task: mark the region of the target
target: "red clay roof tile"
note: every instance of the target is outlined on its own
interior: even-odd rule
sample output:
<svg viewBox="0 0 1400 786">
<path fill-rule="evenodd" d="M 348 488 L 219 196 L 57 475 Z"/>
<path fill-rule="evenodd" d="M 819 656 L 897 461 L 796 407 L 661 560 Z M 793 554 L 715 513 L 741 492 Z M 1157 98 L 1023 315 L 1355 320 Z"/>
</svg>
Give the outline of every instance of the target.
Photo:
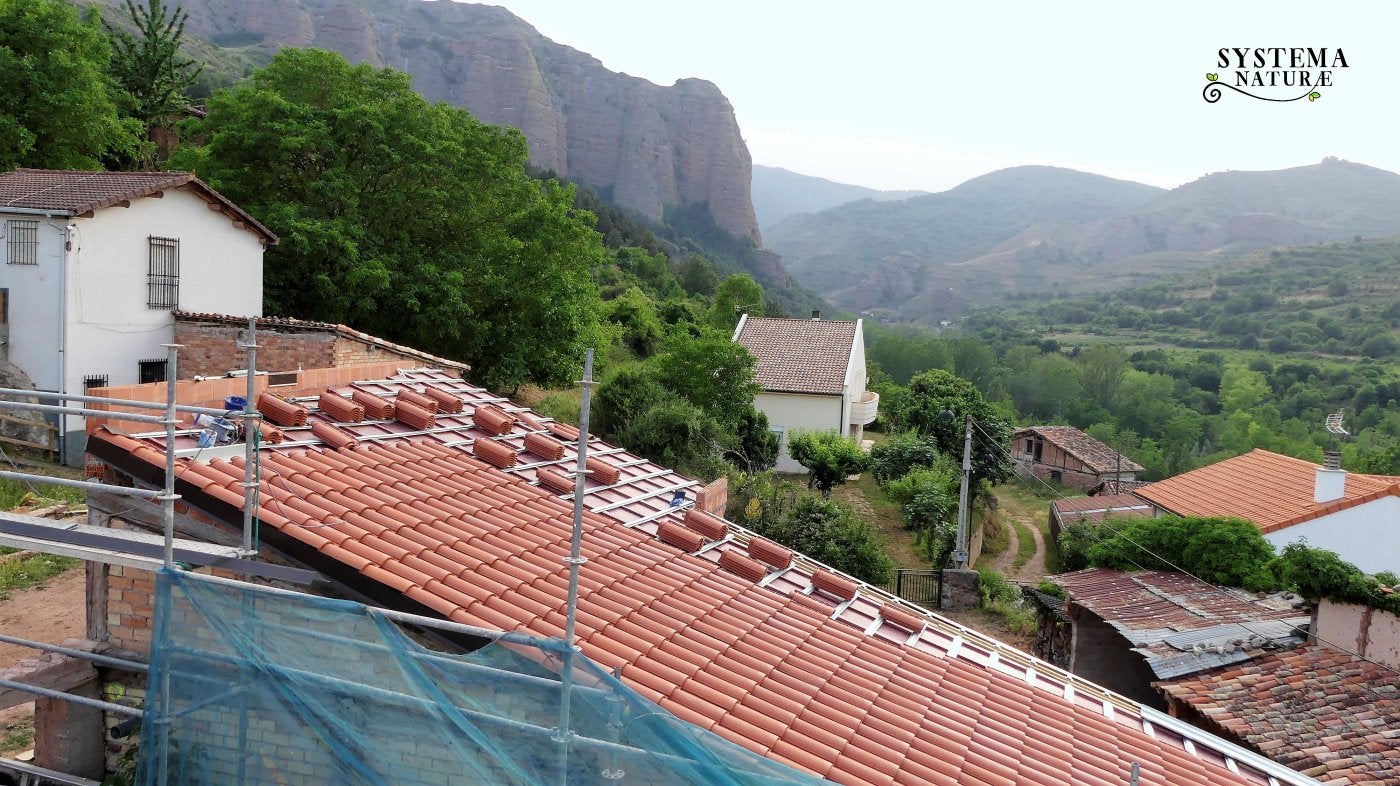
<svg viewBox="0 0 1400 786">
<path fill-rule="evenodd" d="M 842 396 L 857 329 L 857 322 L 821 320 L 745 317 L 735 339 L 756 357 L 755 377 L 759 385 L 766 391 Z"/>
<path fill-rule="evenodd" d="M 1166 731 L 1145 734 L 1143 710 L 1077 680 L 1074 700 L 1065 700 L 1062 687 L 1074 678 L 929 614 L 912 644 L 862 631 L 893 598 L 833 573 L 817 581 L 851 602 L 840 612 L 835 596 L 803 596 L 821 566 L 727 524 L 728 541 L 711 542 L 681 525 L 687 510 L 670 508 L 670 493 L 646 496 L 686 480 L 626 454 L 603 452 L 618 478 L 586 478 L 585 507 L 636 500 L 605 515 L 584 511 L 586 563 L 580 573 L 579 640 L 585 654 L 606 665 L 622 664 L 624 680 L 674 713 L 751 748 L 843 783 L 941 782 L 966 786 L 1016 770 L 1022 783 L 1123 783 L 1127 772 L 1121 749 L 1158 751 L 1161 764 L 1144 770 L 1144 785 L 1263 783 L 1246 765 L 1242 776 L 1206 759 L 1217 742 L 1202 734 L 1193 755 Z M 574 445 L 554 465 L 495 469 L 469 456 L 470 446 L 498 439 L 513 452 L 523 448 L 522 433 L 493 437 L 464 418 L 443 417 L 451 441 L 397 436 L 412 427 L 396 423 L 342 424 L 364 447 L 352 453 L 264 446 L 263 524 L 312 543 L 324 554 L 458 622 L 547 635 L 561 634 L 571 510 L 542 479 L 541 471 L 572 467 Z M 475 407 L 500 400 L 439 373 L 403 373 L 404 385 L 440 385 Z M 234 493 L 242 479 L 241 463 L 215 458 L 190 477 Z M 163 464 L 163 455 L 138 441 L 100 432 L 94 438 L 154 466 Z M 685 554 L 652 538 L 656 530 L 685 533 L 687 547 L 706 548 L 704 555 Z M 353 388 L 378 397 L 393 397 L 397 382 L 377 380 Z M 764 565 L 788 569 L 782 581 L 753 582 Z M 1075 741 L 1075 745 L 1046 745 L 1031 729 Z M 720 564 L 746 566 L 749 577 L 734 574 Z M 1102 714 L 1105 699 L 1116 708 L 1112 721 Z M 955 656 L 947 648 L 955 636 L 964 642 Z M 572 482 L 556 492 L 572 495 Z"/>
</svg>

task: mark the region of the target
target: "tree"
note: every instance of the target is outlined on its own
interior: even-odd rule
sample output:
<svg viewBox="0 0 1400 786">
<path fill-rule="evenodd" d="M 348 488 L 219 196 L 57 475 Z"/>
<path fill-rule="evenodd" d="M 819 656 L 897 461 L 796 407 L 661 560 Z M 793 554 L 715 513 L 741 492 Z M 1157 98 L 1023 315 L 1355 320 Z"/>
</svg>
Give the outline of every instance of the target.
<svg viewBox="0 0 1400 786">
<path fill-rule="evenodd" d="M 1123 377 L 1129 367 L 1127 354 L 1117 347 L 1098 345 L 1085 350 L 1078 357 L 1081 384 L 1085 395 L 1105 408 L 1111 410 L 1115 404 L 1122 385 Z"/>
<path fill-rule="evenodd" d="M 916 375 L 911 381 L 908 394 L 900 403 L 901 410 L 890 413 L 890 419 L 897 427 L 908 428 L 933 439 L 938 451 L 960 461 L 964 451 L 964 418 L 970 415 L 974 421 L 973 435 L 971 491 L 974 496 L 981 481 L 995 483 L 1010 479 L 1012 472 L 1008 454 L 1011 429 L 971 383 L 946 371 L 935 369 Z M 942 417 L 945 411 L 952 412 L 953 418 Z"/>
<path fill-rule="evenodd" d="M 751 407 L 742 414 L 732 442 L 732 446 L 726 449 L 725 456 L 728 461 L 748 474 L 755 474 L 772 469 L 775 464 L 780 447 L 779 435 L 772 431 L 766 414 Z"/>
<path fill-rule="evenodd" d="M 870 452 L 871 471 L 878 483 L 886 485 L 903 477 L 916 468 L 932 466 L 939 456 L 936 444 L 929 438 L 913 432 L 906 432 L 893 435 L 884 441 L 873 445 Z"/>
<path fill-rule="evenodd" d="M 673 336 L 667 344 L 667 351 L 654 360 L 660 383 L 669 390 L 683 397 L 730 429 L 736 429 L 741 419 L 753 406 L 753 400 L 761 389 L 755 380 L 756 359 L 745 347 L 730 340 L 729 336 L 714 330 L 706 330 L 698 337 L 683 335 Z"/>
<path fill-rule="evenodd" d="M 720 424 L 690 403 L 676 396 L 667 394 L 619 427 L 616 433 L 618 441 L 640 455 L 659 464 L 708 481 L 725 474 L 720 454 L 722 431 Z"/>
<path fill-rule="evenodd" d="M 746 312 L 754 316 L 760 317 L 764 315 L 764 289 L 747 274 L 733 274 L 724 280 L 715 291 L 712 304 L 707 319 L 709 325 L 719 330 L 733 331 L 742 313 Z"/>
<path fill-rule="evenodd" d="M 94 19 L 80 20 L 75 9 L 61 0 L 0 0 L 0 172 L 19 166 L 67 169 L 99 169 L 104 158 L 132 151 L 138 141 L 134 123 L 120 119 L 106 72 L 111 55 L 110 45 Z"/>
<path fill-rule="evenodd" d="M 804 495 L 781 518 L 770 524 L 761 519 L 751 523 L 759 533 L 825 564 L 871 583 L 882 584 L 889 582 L 894 566 L 877 533 L 848 509 L 830 500 Z"/>
<path fill-rule="evenodd" d="M 542 183 L 526 173 L 527 145 L 519 131 L 482 124 L 464 110 L 427 102 L 413 90 L 407 74 L 348 63 L 336 53 L 286 48 L 246 81 L 209 99 L 207 119 L 184 124 L 182 136 L 208 142 L 178 151 L 171 165 L 192 170 L 281 235 L 281 243 L 265 255 L 266 311 L 343 324 L 472 364 L 472 379 L 504 392 L 529 379 L 550 387 L 574 381 L 585 349 L 594 340 L 599 304 L 591 273 L 607 259 L 589 214 L 572 209 L 572 190 L 550 179 Z"/>
<path fill-rule="evenodd" d="M 144 167 L 153 168 L 155 164 L 155 135 L 159 129 L 168 129 L 174 117 L 188 108 L 189 101 L 185 94 L 198 78 L 204 67 L 195 61 L 180 56 L 184 29 L 189 14 L 181 8 L 168 9 L 162 0 L 147 0 L 147 4 L 139 7 L 131 0 L 126 0 L 125 8 L 137 35 L 104 22 L 114 50 L 109 69 L 123 95 L 127 113 L 142 125 L 149 144 L 143 145 L 139 160 Z"/>
<path fill-rule="evenodd" d="M 798 431 L 789 438 L 789 455 L 809 470 L 809 488 L 816 488 L 825 497 L 829 497 L 832 488 L 845 482 L 850 475 L 861 473 L 869 467 L 869 456 L 856 441 L 833 431 Z"/>
</svg>

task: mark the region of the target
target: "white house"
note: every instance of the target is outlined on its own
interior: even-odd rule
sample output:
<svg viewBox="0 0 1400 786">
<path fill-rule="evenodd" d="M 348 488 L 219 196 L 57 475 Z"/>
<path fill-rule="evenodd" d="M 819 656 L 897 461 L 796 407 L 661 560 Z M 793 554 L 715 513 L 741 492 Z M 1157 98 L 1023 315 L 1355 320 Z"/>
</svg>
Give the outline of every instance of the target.
<svg viewBox="0 0 1400 786">
<path fill-rule="evenodd" d="M 747 348 L 757 359 L 756 378 L 763 391 L 755 398 L 755 407 L 769 418 L 770 427 L 781 437 L 777 471 L 803 473 L 807 470 L 788 456 L 788 434 L 802 430 L 837 431 L 858 440 L 863 436 L 863 427 L 876 419 L 879 395 L 865 389 L 867 382 L 862 321 L 822 320 L 817 312 L 811 320 L 742 316 L 732 339 Z"/>
<path fill-rule="evenodd" d="M 175 172 L 92 172 L 21 169 L 0 174 L 0 298 L 4 304 L 4 356 L 42 390 L 80 393 L 86 388 L 165 380 L 166 353 L 161 345 L 173 341 L 173 310 L 258 315 L 262 314 L 262 261 L 264 248 L 278 238 L 250 215 L 191 174 Z M 82 418 L 65 416 L 58 424 L 63 456 L 73 464 L 81 457 L 84 439 Z"/>
<path fill-rule="evenodd" d="M 1245 454 L 1139 488 L 1133 493 L 1150 503 L 1157 513 L 1190 516 L 1233 516 L 1252 521 L 1276 548 L 1305 539 L 1308 546 L 1332 551 L 1365 572 L 1400 571 L 1400 477 L 1350 473 L 1335 466 L 1320 466 L 1306 461 L 1258 449 Z"/>
</svg>

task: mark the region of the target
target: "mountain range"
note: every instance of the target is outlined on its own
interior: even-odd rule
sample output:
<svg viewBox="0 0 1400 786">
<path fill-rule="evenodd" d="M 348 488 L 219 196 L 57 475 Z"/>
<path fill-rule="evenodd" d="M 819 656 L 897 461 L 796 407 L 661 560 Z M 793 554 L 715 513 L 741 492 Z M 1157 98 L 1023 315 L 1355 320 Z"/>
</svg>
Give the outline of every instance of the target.
<svg viewBox="0 0 1400 786">
<path fill-rule="evenodd" d="M 766 230 L 792 215 L 803 213 L 814 213 L 836 206 L 864 199 L 880 201 L 900 200 L 929 193 L 921 191 L 895 191 L 879 190 L 797 173 L 786 169 L 755 164 L 752 169 L 752 196 L 755 214 L 761 230 Z"/>
<path fill-rule="evenodd" d="M 892 202 L 860 201 L 808 215 L 792 215 L 766 232 L 770 246 L 782 255 L 793 277 L 840 307 L 890 321 L 936 324 L 957 318 L 973 307 L 997 303 L 1010 294 L 1049 291 L 1072 294 L 1121 289 L 1208 265 L 1255 249 L 1400 234 L 1400 174 L 1331 158 L 1315 165 L 1265 172 L 1230 171 L 1211 174 L 1171 190 L 1052 167 L 1016 167 L 975 178 L 949 191 Z"/>
</svg>

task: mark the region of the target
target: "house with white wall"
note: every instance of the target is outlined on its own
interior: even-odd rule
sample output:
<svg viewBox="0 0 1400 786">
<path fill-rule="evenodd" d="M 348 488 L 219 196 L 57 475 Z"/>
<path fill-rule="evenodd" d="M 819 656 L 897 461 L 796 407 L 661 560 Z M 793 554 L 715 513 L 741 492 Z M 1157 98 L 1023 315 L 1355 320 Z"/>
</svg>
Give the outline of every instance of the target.
<svg viewBox="0 0 1400 786">
<path fill-rule="evenodd" d="M 5 305 L 4 359 L 20 369 L 39 390 L 79 393 L 88 388 L 165 380 L 165 344 L 173 341 L 175 310 L 260 316 L 262 312 L 262 266 L 264 249 L 278 240 L 272 232 L 239 207 L 188 172 L 96 172 L 20 169 L 0 174 L 0 295 Z M 70 463 L 82 460 L 85 425 L 80 417 L 62 416 L 58 425 L 62 454 Z"/>
<path fill-rule="evenodd" d="M 874 421 L 878 412 L 878 395 L 866 389 L 867 379 L 862 321 L 823 320 L 817 312 L 811 320 L 742 316 L 732 339 L 747 348 L 756 358 L 756 379 L 762 390 L 755 400 L 755 407 L 767 416 L 771 428 L 780 436 L 780 450 L 776 469 L 781 472 L 803 473 L 807 470 L 789 456 L 788 436 L 798 431 L 835 431 L 860 441 L 864 426 Z"/>
<path fill-rule="evenodd" d="M 1207 516 L 1232 516 L 1252 521 L 1277 549 L 1305 539 L 1308 546 L 1332 551 L 1367 573 L 1400 570 L 1400 477 L 1352 473 L 1335 466 L 1320 466 L 1304 460 L 1257 449 L 1251 452 L 1136 489 L 1135 494 L 1150 503 L 1158 515 Z"/>
</svg>

